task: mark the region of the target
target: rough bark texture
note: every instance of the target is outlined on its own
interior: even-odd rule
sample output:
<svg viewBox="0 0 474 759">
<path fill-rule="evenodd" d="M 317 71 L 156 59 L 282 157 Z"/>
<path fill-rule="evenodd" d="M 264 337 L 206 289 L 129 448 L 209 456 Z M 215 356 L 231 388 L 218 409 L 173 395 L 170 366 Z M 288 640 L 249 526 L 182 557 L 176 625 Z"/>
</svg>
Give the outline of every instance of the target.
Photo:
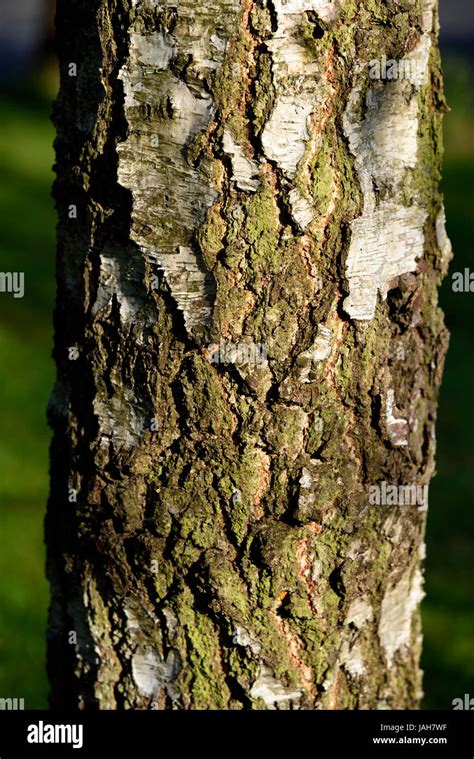
<svg viewBox="0 0 474 759">
<path fill-rule="evenodd" d="M 376 505 L 371 495 L 374 485 L 426 487 L 433 474 L 435 412 L 447 338 L 436 294 L 450 255 L 439 191 L 443 100 L 437 40 L 436 0 L 141 0 L 59 0 L 58 28 L 62 81 L 57 108 L 58 293 L 55 354 L 59 374 L 49 413 L 55 433 L 52 449 L 52 489 L 46 525 L 52 593 L 49 634 L 49 664 L 54 706 L 109 709 L 375 709 L 416 707 L 421 695 L 419 602 L 421 598 L 426 503 Z M 406 65 L 404 77 L 377 80 L 369 75 L 369 63 L 384 56 Z"/>
</svg>

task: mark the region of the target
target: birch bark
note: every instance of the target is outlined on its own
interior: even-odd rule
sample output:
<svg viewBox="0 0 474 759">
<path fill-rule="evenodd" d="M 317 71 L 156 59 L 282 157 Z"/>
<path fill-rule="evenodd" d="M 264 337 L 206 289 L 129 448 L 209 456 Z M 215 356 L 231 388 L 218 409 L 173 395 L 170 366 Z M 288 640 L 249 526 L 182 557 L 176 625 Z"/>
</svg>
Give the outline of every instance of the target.
<svg viewBox="0 0 474 759">
<path fill-rule="evenodd" d="M 53 706 L 110 709 L 376 709 L 417 707 L 421 694 L 419 604 L 422 594 L 426 501 L 409 495 L 424 492 L 434 472 L 434 426 L 447 337 L 436 293 L 450 257 L 440 191 L 442 97 L 436 0 L 175 0 L 59 0 L 57 35 L 63 79 L 54 115 L 57 127 L 58 289 L 55 354 L 59 374 L 50 405 L 52 481 L 46 528 L 52 599 L 48 637 Z"/>
</svg>

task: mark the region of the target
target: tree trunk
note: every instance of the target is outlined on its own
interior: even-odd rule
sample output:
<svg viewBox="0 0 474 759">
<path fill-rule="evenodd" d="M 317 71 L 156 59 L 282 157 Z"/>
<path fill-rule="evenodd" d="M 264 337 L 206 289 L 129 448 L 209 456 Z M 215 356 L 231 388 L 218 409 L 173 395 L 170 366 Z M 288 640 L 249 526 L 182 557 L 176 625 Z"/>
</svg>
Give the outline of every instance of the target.
<svg viewBox="0 0 474 759">
<path fill-rule="evenodd" d="M 450 257 L 440 190 L 442 95 L 436 0 L 179 0 L 59 0 L 58 35 L 62 80 L 55 116 L 57 128 L 58 288 L 55 353 L 59 375 L 49 410 L 53 428 L 52 487 L 46 526 L 52 599 L 48 637 L 53 706 L 108 709 L 374 709 L 417 707 L 421 694 L 419 611 L 428 485 L 434 471 L 434 423 L 447 337 L 436 293 Z"/>
</svg>

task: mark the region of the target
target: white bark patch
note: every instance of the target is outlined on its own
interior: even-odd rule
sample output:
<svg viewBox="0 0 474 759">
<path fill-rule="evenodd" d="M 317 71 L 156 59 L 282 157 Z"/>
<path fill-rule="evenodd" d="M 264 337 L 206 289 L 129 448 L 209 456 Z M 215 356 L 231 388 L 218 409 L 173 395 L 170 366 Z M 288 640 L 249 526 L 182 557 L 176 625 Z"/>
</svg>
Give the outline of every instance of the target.
<svg viewBox="0 0 474 759">
<path fill-rule="evenodd" d="M 116 450 L 121 449 L 129 450 L 140 443 L 146 428 L 147 420 L 145 411 L 140 405 L 132 389 L 112 372 L 110 380 L 115 392 L 110 399 L 104 382 L 99 383 L 97 395 L 94 400 L 94 412 L 99 421 L 100 437 L 100 445 L 107 448 L 112 442 Z M 143 275 L 134 268 L 130 261 L 117 257 L 113 258 L 105 253 L 100 256 L 100 270 L 97 294 L 92 310 L 94 316 L 106 316 L 112 307 L 115 298 L 119 306 L 120 320 L 124 330 L 142 320 L 142 301 L 138 295 L 141 291 L 142 284 L 139 280 Z"/>
<path fill-rule="evenodd" d="M 164 688 L 173 701 L 179 700 L 179 692 L 174 683 L 181 669 L 181 660 L 177 651 L 171 650 L 165 662 L 153 649 L 149 649 L 142 652 L 135 653 L 132 658 L 132 673 L 133 679 L 141 695 L 150 698 L 157 698 Z"/>
<path fill-rule="evenodd" d="M 427 557 L 427 549 L 426 542 L 423 540 L 419 547 L 419 557 L 421 562 L 423 562 Z"/>
<path fill-rule="evenodd" d="M 119 306 L 122 325 L 126 326 L 138 320 L 142 304 L 141 299 L 136 296 L 137 290 L 137 282 L 133 278 L 134 272 L 123 271 L 126 263 L 102 254 L 100 258 L 100 269 L 99 282 L 96 299 L 92 311 L 94 317 L 102 311 L 111 307 L 115 295 Z"/>
<path fill-rule="evenodd" d="M 330 21 L 335 19 L 338 13 L 338 2 L 335 0 L 274 0 L 273 4 L 281 24 L 282 28 L 289 28 L 295 24 L 304 12 L 315 11 L 323 21 Z"/>
<path fill-rule="evenodd" d="M 113 381 L 117 388 L 116 394 L 105 400 L 101 400 L 96 396 L 93 404 L 94 412 L 100 423 L 100 445 L 107 448 L 112 441 L 116 450 L 121 449 L 129 450 L 139 444 L 143 436 L 145 425 L 145 418 L 137 406 L 137 400 L 131 389 Z"/>
<path fill-rule="evenodd" d="M 294 178 L 299 164 L 305 154 L 307 142 L 310 136 L 310 117 L 321 99 L 321 89 L 318 83 L 319 66 L 299 40 L 301 23 L 305 11 L 318 10 L 328 13 L 327 3 L 322 3 L 315 0 L 276 0 L 274 4 L 277 18 L 277 28 L 267 46 L 271 52 L 274 84 L 276 91 L 276 98 L 274 108 L 262 134 L 262 145 L 267 158 L 276 163 L 288 178 Z"/>
<path fill-rule="evenodd" d="M 315 582 L 321 578 L 323 573 L 323 563 L 320 559 L 315 559 L 313 563 L 312 573 L 311 575 L 311 579 Z"/>
<path fill-rule="evenodd" d="M 427 33 L 431 33 L 433 31 L 434 15 L 435 0 L 421 0 L 421 14 L 422 28 L 423 32 Z"/>
<path fill-rule="evenodd" d="M 353 624 L 358 629 L 362 629 L 366 623 L 373 619 L 373 609 L 369 601 L 365 598 L 359 598 L 352 602 L 349 607 L 345 620 L 345 625 Z"/>
<path fill-rule="evenodd" d="M 262 699 L 269 710 L 274 710 L 278 708 L 287 708 L 291 705 L 297 708 L 300 701 L 303 695 L 303 689 L 293 689 L 285 688 L 274 676 L 272 670 L 265 666 L 262 666 L 258 677 L 255 681 L 250 691 L 251 698 L 256 699 Z"/>
<path fill-rule="evenodd" d="M 385 300 L 391 280 L 405 273 L 416 271 L 418 260 L 422 257 L 424 249 L 424 236 L 423 229 L 428 213 L 418 206 L 406 207 L 390 201 L 382 203 L 377 210 L 367 212 L 352 223 L 352 237 L 346 267 L 346 275 L 349 282 L 350 293 L 344 302 L 344 309 L 354 320 L 369 321 L 374 317 L 379 292 Z"/>
<path fill-rule="evenodd" d="M 289 194 L 289 198 L 291 213 L 292 217 L 303 231 L 307 228 L 315 216 L 315 209 L 301 193 L 298 189 L 294 188 Z"/>
<path fill-rule="evenodd" d="M 301 476 L 299 481 L 300 483 L 300 487 L 304 489 L 309 489 L 313 487 L 314 481 L 312 476 L 308 469 L 304 468 L 303 467 Z"/>
<path fill-rule="evenodd" d="M 135 58 L 135 62 L 141 65 L 145 71 L 148 66 L 152 71 L 166 69 L 171 61 L 175 54 L 175 44 L 171 37 L 160 32 L 145 36 L 134 32 L 130 36 L 131 49 L 134 50 Z"/>
<path fill-rule="evenodd" d="M 332 334 L 331 330 L 323 325 L 318 326 L 317 338 L 312 349 L 312 359 L 316 362 L 325 360 L 330 357 L 332 350 Z"/>
<path fill-rule="evenodd" d="M 418 90 L 429 83 L 429 59 L 432 43 L 430 34 L 424 33 L 421 37 L 414 49 L 404 57 L 403 61 L 405 65 L 406 79 Z"/>
<path fill-rule="evenodd" d="M 446 230 L 446 219 L 445 210 L 443 206 L 437 217 L 436 222 L 437 243 L 442 255 L 442 266 L 446 268 L 453 255 L 452 246 Z"/>
<path fill-rule="evenodd" d="M 311 506 L 314 501 L 314 488 L 315 482 L 312 473 L 307 468 L 303 468 L 299 481 L 300 489 L 298 500 L 298 504 L 299 508 L 304 509 Z"/>
<path fill-rule="evenodd" d="M 312 103 L 308 101 L 306 96 L 282 95 L 278 100 L 269 120 L 266 125 L 262 137 L 262 143 L 264 151 L 268 159 L 275 162 L 289 177 L 294 177 L 299 163 L 305 154 L 306 144 L 309 138 L 309 118 L 314 109 Z"/>
<path fill-rule="evenodd" d="M 251 652 L 255 655 L 259 654 L 261 650 L 261 646 L 259 642 L 244 628 L 236 624 L 233 634 L 233 642 L 237 645 L 242 647 L 249 648 Z"/>
<path fill-rule="evenodd" d="M 163 610 L 163 616 L 165 617 L 169 640 L 171 641 L 175 638 L 178 625 L 179 621 L 173 610 L 166 606 Z"/>
<path fill-rule="evenodd" d="M 408 440 L 409 424 L 407 420 L 395 416 L 395 394 L 393 389 L 389 389 L 387 392 L 386 405 L 386 422 L 389 435 L 394 446 L 404 446 L 408 445 Z"/>
<path fill-rule="evenodd" d="M 188 333 L 198 337 L 210 322 L 214 298 L 214 282 L 193 242 L 195 232 L 204 221 L 208 210 L 217 198 L 208 166 L 204 161 L 197 168 L 187 161 L 186 149 L 196 135 L 207 128 L 213 113 L 214 104 L 203 79 L 222 65 L 229 35 L 236 25 L 241 5 L 237 0 L 224 0 L 217 21 L 214 9 L 199 1 L 184 0 L 179 3 L 173 35 L 160 32 L 144 35 L 132 29 L 130 35 L 129 58 L 120 73 L 125 95 L 125 113 L 129 126 L 128 138 L 117 146 L 119 158 L 118 179 L 121 185 L 130 190 L 133 201 L 133 226 L 131 237 L 141 249 L 145 258 L 163 272 L 173 297 L 183 314 Z M 170 65 L 178 54 L 189 60 L 185 81 L 170 70 Z M 151 116 L 143 119 L 143 109 Z"/>
<path fill-rule="evenodd" d="M 419 108 L 417 98 L 407 102 L 403 94 L 405 83 L 398 81 L 386 83 L 377 82 L 367 97 L 367 115 L 362 123 L 349 125 L 345 122 L 352 152 L 356 157 L 365 202 L 372 201 L 369 206 L 373 207 L 373 187 L 400 187 L 404 179 L 406 169 L 416 167 L 418 148 L 417 140 Z"/>
<path fill-rule="evenodd" d="M 212 307 L 211 303 L 213 290 L 207 274 L 202 268 L 193 250 L 189 247 L 178 245 L 176 251 L 167 255 L 165 269 L 164 261 L 157 248 L 150 248 L 147 252 L 147 261 L 156 262 L 159 269 L 163 272 L 172 294 L 178 306 L 184 315 L 186 327 L 190 333 L 198 331 L 203 324 L 209 323 L 212 313 Z"/>
<path fill-rule="evenodd" d="M 311 375 L 312 370 L 320 363 L 328 359 L 332 353 L 332 344 L 333 336 L 331 330 L 323 325 L 319 325 L 317 337 L 314 343 L 309 350 L 305 351 L 298 356 L 297 360 L 297 364 L 299 368 L 299 381 L 306 384 L 315 380 Z"/>
<path fill-rule="evenodd" d="M 327 22 L 334 20 L 337 16 L 339 11 L 338 4 L 335 0 L 313 0 L 312 4 L 312 8 L 319 16 L 322 20 Z"/>
<path fill-rule="evenodd" d="M 167 96 L 173 110 L 173 125 L 159 120 L 154 125 L 159 145 L 153 149 L 151 136 L 148 144 L 139 145 L 140 136 L 132 131 L 126 142 L 118 146 L 119 158 L 118 181 L 132 192 L 134 224 L 132 237 L 142 249 L 147 260 L 156 261 L 158 269 L 162 271 L 178 306 L 183 313 L 186 327 L 190 333 L 194 327 L 205 326 L 210 320 L 213 292 L 212 279 L 205 270 L 191 245 L 192 234 L 204 220 L 207 211 L 217 197 L 207 177 L 189 165 L 183 149 L 197 133 L 207 125 L 212 111 L 212 102 L 209 96 L 197 99 L 186 85 L 167 72 Z M 138 69 L 137 74 L 137 89 L 134 91 L 132 77 L 128 81 L 122 71 L 128 102 L 144 94 Z M 132 109 L 140 103 L 135 100 Z"/>
<path fill-rule="evenodd" d="M 344 117 L 344 130 L 355 159 L 364 199 L 363 215 L 351 223 L 352 235 L 346 267 L 350 294 L 344 303 L 344 308 L 351 318 L 367 322 L 374 317 L 378 292 L 385 299 L 392 280 L 404 273 L 416 271 L 418 260 L 423 256 L 424 242 L 423 227 L 428 214 L 426 210 L 415 204 L 407 208 L 398 200 L 408 171 L 416 168 L 418 159 L 419 91 L 428 79 L 431 36 L 423 34 L 414 50 L 399 62 L 407 76 L 399 80 L 374 83 L 367 95 L 365 117 L 361 122 L 360 115 L 362 84 L 357 84 L 352 91 Z M 386 199 L 378 204 L 376 190 L 383 191 Z"/>
<path fill-rule="evenodd" d="M 134 681 L 141 695 L 148 697 L 153 697 L 159 692 L 161 685 L 160 673 L 161 661 L 155 651 L 149 650 L 142 654 L 137 653 L 132 658 L 132 672 Z"/>
<path fill-rule="evenodd" d="M 225 153 L 231 157 L 233 173 L 232 178 L 240 189 L 247 191 L 254 192 L 258 189 L 259 183 L 258 176 L 260 168 L 257 162 L 246 157 L 242 147 L 236 144 L 229 132 L 225 131 L 223 137 L 223 148 Z"/>
<path fill-rule="evenodd" d="M 352 677 L 361 677 L 366 673 L 366 668 L 360 644 L 356 643 L 351 650 L 348 650 L 342 654 L 341 665 L 347 670 Z"/>
<path fill-rule="evenodd" d="M 410 645 L 412 618 L 424 596 L 423 587 L 423 579 L 421 571 L 417 568 L 413 574 L 407 572 L 398 583 L 394 585 L 386 592 L 382 602 L 381 615 L 379 626 L 379 636 L 389 667 L 392 666 L 395 653 L 404 647 Z"/>
</svg>

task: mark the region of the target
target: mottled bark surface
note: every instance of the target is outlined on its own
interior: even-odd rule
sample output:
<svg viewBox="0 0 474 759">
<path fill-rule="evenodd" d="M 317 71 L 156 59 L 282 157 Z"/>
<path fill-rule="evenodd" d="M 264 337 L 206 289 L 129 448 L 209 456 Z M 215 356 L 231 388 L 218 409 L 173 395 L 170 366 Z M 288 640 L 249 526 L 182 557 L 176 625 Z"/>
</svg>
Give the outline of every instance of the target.
<svg viewBox="0 0 474 759">
<path fill-rule="evenodd" d="M 59 375 L 49 412 L 54 431 L 51 496 L 46 525 L 52 598 L 49 633 L 49 664 L 54 706 L 109 709 L 375 709 L 416 707 L 421 695 L 419 602 L 421 598 L 426 499 L 377 504 L 373 488 L 426 487 L 434 472 L 434 422 L 447 338 L 436 295 L 450 255 L 439 190 L 443 101 L 434 0 L 191 0 L 59 0 L 58 28 L 62 81 L 55 117 L 57 126 L 58 286 L 55 354 Z M 404 63 L 403 77 L 373 78 L 369 63 L 383 58 Z"/>
</svg>

